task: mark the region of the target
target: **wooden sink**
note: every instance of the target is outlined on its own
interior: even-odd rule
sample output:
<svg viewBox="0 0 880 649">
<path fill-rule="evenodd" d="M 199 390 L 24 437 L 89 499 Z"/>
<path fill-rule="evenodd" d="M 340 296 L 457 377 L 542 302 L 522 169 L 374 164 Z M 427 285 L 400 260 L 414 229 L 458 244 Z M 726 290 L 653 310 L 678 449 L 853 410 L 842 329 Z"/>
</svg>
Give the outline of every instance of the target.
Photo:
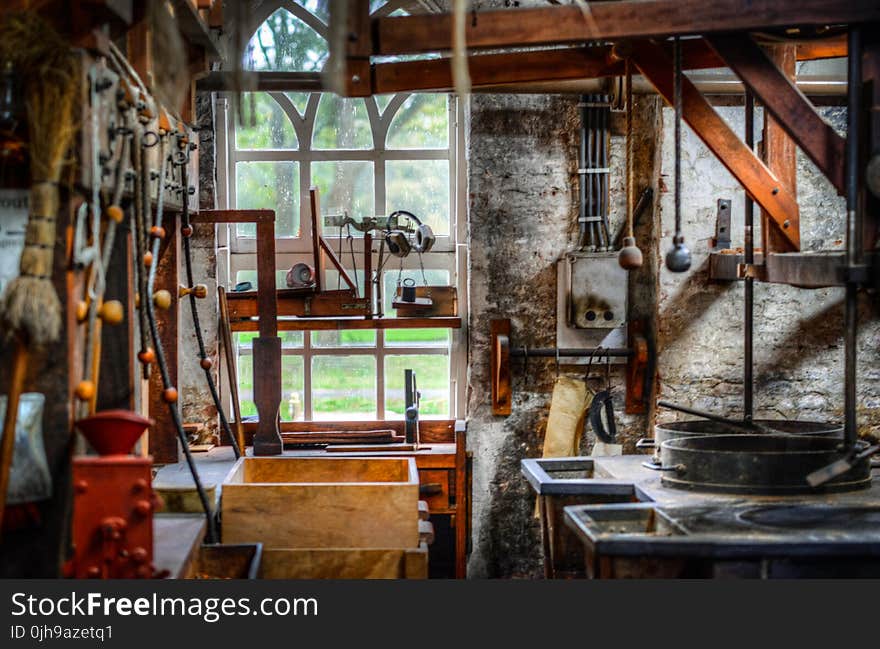
<svg viewBox="0 0 880 649">
<path fill-rule="evenodd" d="M 415 460 L 411 458 L 367 458 L 243 457 L 238 460 L 223 483 L 221 501 L 223 543 L 262 543 L 265 549 L 306 548 L 417 548 L 419 541 L 418 518 L 419 481 Z"/>
</svg>

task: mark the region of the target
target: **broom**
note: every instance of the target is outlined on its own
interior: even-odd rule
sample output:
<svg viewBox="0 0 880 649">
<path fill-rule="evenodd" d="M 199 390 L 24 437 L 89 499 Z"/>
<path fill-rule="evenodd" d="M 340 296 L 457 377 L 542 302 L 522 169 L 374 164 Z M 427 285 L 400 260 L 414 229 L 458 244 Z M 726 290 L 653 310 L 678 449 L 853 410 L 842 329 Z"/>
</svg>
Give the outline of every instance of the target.
<svg viewBox="0 0 880 649">
<path fill-rule="evenodd" d="M 20 262 L 20 275 L 9 283 L 0 303 L 0 317 L 5 331 L 15 337 L 14 368 L 0 446 L 0 524 L 2 520 L 14 444 L 15 426 L 19 398 L 23 389 L 29 346 L 43 346 L 58 339 L 61 326 L 61 305 L 52 281 L 60 180 L 67 154 L 77 130 L 74 115 L 79 84 L 78 63 L 69 46 L 45 21 L 34 13 L 9 15 L 0 27 L 0 55 L 12 64 L 27 81 L 25 92 L 28 125 L 31 181 L 29 213 L 24 246 Z"/>
</svg>

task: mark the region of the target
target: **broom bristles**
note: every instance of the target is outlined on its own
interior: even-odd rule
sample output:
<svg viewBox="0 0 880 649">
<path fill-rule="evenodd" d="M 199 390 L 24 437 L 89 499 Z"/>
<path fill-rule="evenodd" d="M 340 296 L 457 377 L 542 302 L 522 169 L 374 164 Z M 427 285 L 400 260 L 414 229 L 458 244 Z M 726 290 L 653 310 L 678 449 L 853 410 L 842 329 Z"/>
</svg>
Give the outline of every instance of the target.
<svg viewBox="0 0 880 649">
<path fill-rule="evenodd" d="M 53 284 L 44 278 L 20 276 L 11 280 L 5 291 L 0 309 L 3 314 L 4 324 L 11 332 L 23 332 L 31 344 L 44 345 L 58 339 L 61 328 L 61 305 Z"/>
</svg>

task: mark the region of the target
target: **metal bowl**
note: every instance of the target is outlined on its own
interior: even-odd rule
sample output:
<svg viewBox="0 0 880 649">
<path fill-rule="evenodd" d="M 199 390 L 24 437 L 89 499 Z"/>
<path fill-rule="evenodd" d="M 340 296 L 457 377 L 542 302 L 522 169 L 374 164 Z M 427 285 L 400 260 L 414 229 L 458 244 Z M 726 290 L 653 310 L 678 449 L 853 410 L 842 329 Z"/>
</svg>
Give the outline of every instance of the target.
<svg viewBox="0 0 880 649">
<path fill-rule="evenodd" d="M 684 437 L 665 441 L 660 447 L 661 483 L 668 487 L 699 491 L 768 495 L 816 493 L 860 489 L 870 486 L 871 480 L 870 462 L 867 458 L 857 461 L 851 469 L 818 488 L 810 487 L 806 481 L 806 475 L 845 457 L 838 439 L 829 436 L 758 434 L 724 434 Z"/>
</svg>

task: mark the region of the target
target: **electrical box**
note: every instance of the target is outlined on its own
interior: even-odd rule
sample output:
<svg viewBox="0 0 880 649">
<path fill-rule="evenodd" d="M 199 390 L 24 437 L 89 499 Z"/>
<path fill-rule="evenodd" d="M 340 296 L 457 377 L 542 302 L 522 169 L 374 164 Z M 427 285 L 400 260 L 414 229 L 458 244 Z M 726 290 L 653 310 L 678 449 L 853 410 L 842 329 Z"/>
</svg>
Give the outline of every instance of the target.
<svg viewBox="0 0 880 649">
<path fill-rule="evenodd" d="M 627 311 L 628 273 L 618 264 L 618 252 L 572 252 L 567 254 L 565 260 L 568 266 L 567 309 L 569 326 L 578 329 L 613 329 L 625 324 Z"/>
</svg>

